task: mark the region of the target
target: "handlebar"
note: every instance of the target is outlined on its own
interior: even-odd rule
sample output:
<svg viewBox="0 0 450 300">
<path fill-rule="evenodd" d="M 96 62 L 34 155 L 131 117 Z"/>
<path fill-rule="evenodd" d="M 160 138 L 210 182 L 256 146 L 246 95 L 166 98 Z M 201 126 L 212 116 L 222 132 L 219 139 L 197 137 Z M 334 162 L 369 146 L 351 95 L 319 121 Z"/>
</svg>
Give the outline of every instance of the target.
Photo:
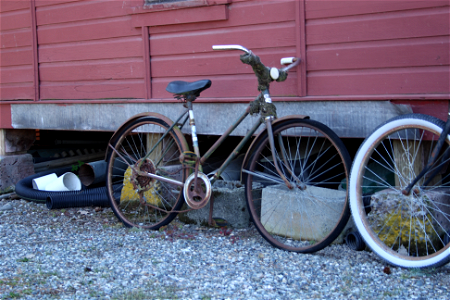
<svg viewBox="0 0 450 300">
<path fill-rule="evenodd" d="M 301 59 L 294 57 L 290 57 L 286 58 L 282 58 L 280 61 L 281 64 L 284 65 L 288 64 L 288 66 L 284 68 L 280 69 L 283 71 L 287 71 L 292 68 L 298 65 L 301 61 Z"/>
<path fill-rule="evenodd" d="M 290 69 L 298 65 L 301 61 L 301 59 L 294 57 L 288 57 L 280 59 L 280 63 L 283 65 L 289 65 L 284 68 L 280 69 L 280 71 L 286 72 Z M 239 50 L 251 55 L 252 53 L 251 51 L 244 47 L 240 45 L 213 45 L 212 48 L 214 50 Z"/>
<path fill-rule="evenodd" d="M 251 53 L 251 51 L 240 45 L 214 45 L 212 46 L 213 50 L 240 50 L 249 54 Z"/>
</svg>

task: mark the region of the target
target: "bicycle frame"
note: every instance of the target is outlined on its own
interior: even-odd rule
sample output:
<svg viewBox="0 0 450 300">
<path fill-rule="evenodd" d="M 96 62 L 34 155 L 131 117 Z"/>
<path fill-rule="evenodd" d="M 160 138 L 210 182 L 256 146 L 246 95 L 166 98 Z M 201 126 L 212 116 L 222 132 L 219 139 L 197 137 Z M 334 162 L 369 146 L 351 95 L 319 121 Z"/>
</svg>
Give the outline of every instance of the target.
<svg viewBox="0 0 450 300">
<path fill-rule="evenodd" d="M 216 172 L 211 182 L 213 182 L 219 178 L 221 174 L 231 162 L 234 158 L 235 159 L 245 145 L 257 130 L 263 122 L 260 121 L 255 123 L 249 131 L 235 148 Z M 244 121 L 249 114 L 249 107 L 247 107 L 246 111 L 221 135 L 214 145 L 213 144 L 202 157 L 199 157 L 199 161 L 200 165 L 204 164 L 207 159 L 220 147 L 225 140 L 237 127 L 240 124 Z M 187 116 L 183 122 L 179 123 L 180 120 L 189 113 L 190 109 L 186 109 L 171 126 L 164 135 L 162 135 L 154 147 L 148 151 L 146 155 L 142 160 L 142 161 L 146 160 L 154 149 L 175 126 L 180 126 L 180 130 L 186 123 L 188 119 Z M 139 165 L 135 170 L 140 176 L 145 176 L 181 186 L 184 186 L 183 182 L 173 180 L 154 174 L 139 171 Z M 193 146 L 197 148 L 196 152 L 198 152 L 198 144 Z"/>
<path fill-rule="evenodd" d="M 275 146 L 272 129 L 272 121 L 276 118 L 275 111 L 271 111 L 271 106 L 275 107 L 272 102 L 269 92 L 269 85 L 272 80 L 283 81 L 286 79 L 288 70 L 296 66 L 300 63 L 300 59 L 294 58 L 284 58 L 289 65 L 287 67 L 280 69 L 273 68 L 269 70 L 260 62 L 258 57 L 253 55 L 251 51 L 239 45 L 217 45 L 212 48 L 218 50 L 227 50 L 231 49 L 245 51 L 248 57 L 240 60 L 245 63 L 250 65 L 258 79 L 260 94 L 255 101 L 261 101 L 257 111 L 262 117 L 266 125 L 269 137 L 271 153 L 275 156 Z M 187 105 L 187 110 L 181 114 L 177 120 L 171 125 L 165 134 L 161 137 L 153 148 L 149 150 L 136 168 L 132 167 L 135 172 L 139 175 L 148 177 L 170 183 L 180 186 L 184 186 L 184 183 L 153 174 L 140 171 L 140 165 L 149 157 L 151 153 L 164 138 L 175 126 L 179 125 L 181 129 L 186 123 L 188 119 L 191 129 L 194 151 L 197 161 L 195 171 L 197 173 L 199 169 L 202 170 L 202 166 L 205 162 L 224 141 L 248 115 L 252 109 L 250 104 L 244 113 L 225 131 L 211 148 L 201 158 L 199 149 L 196 131 L 194 114 L 192 105 L 197 95 L 191 94 L 183 100 L 185 100 Z M 246 144 L 263 122 L 261 118 L 253 126 L 227 158 L 211 179 L 211 183 L 218 179 L 227 166 L 235 159 Z M 283 181 L 290 190 L 294 187 L 287 179 L 281 171 L 275 159 L 274 166 Z M 299 188 L 303 190 L 306 186 L 295 176 L 293 176 Z M 188 113 L 183 122 L 178 122 Z M 281 136 L 277 141 L 281 144 Z M 293 175 L 292 171 L 288 169 L 288 172 Z M 184 157 L 180 157 L 180 161 L 184 160 Z"/>
</svg>

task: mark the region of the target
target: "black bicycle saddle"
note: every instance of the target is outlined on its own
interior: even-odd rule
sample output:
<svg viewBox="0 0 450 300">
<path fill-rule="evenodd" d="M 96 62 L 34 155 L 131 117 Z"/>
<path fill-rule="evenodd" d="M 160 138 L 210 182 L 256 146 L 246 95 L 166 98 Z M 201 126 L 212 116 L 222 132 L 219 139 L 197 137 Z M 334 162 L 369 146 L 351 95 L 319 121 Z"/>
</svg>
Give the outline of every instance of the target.
<svg viewBox="0 0 450 300">
<path fill-rule="evenodd" d="M 179 95 L 188 94 L 192 93 L 198 96 L 203 90 L 205 90 L 211 86 L 211 80 L 205 79 L 203 80 L 199 80 L 191 83 L 183 81 L 176 81 L 170 82 L 166 88 L 166 92 L 167 91 L 173 94 Z"/>
</svg>

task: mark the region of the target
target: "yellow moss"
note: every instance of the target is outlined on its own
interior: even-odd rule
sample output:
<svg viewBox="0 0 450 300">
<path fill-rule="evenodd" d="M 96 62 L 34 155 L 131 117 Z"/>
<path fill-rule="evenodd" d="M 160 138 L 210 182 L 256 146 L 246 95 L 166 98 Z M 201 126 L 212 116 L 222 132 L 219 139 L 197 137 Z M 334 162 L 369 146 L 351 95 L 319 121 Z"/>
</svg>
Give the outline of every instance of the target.
<svg viewBox="0 0 450 300">
<path fill-rule="evenodd" d="M 132 168 L 128 167 L 124 175 L 124 184 L 121 192 L 121 196 L 120 201 L 135 201 L 139 200 L 139 196 L 132 184 L 130 179 L 132 172 Z M 144 198 L 147 203 L 157 206 L 160 206 L 162 202 L 160 197 L 158 194 L 159 181 L 155 183 L 150 189 L 144 192 Z"/>
<path fill-rule="evenodd" d="M 431 239 L 432 241 L 436 236 L 433 227 L 429 220 L 432 219 L 430 215 L 425 216 L 422 218 L 413 217 L 412 219 L 408 216 L 399 211 L 390 213 L 383 216 L 382 221 L 378 218 L 377 223 L 379 228 L 374 228 L 376 233 L 378 229 L 378 237 L 389 247 L 394 246 L 395 250 L 399 245 L 399 243 L 406 248 L 412 247 L 422 249 L 426 248 L 426 241 Z M 401 241 L 399 241 L 399 237 L 401 234 Z"/>
</svg>

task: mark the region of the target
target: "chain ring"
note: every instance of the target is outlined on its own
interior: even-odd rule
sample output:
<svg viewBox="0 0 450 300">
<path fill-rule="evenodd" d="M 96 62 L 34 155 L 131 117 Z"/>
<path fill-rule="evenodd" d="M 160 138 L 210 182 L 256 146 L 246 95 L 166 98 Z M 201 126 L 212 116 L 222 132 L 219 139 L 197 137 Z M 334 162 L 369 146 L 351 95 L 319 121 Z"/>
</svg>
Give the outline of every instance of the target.
<svg viewBox="0 0 450 300">
<path fill-rule="evenodd" d="M 210 181 L 208 177 L 203 172 L 198 172 L 197 177 L 197 184 L 195 187 L 195 173 L 191 174 L 186 180 L 183 188 L 185 200 L 188 206 L 193 209 L 199 209 L 205 207 L 209 201 L 211 197 L 212 190 Z"/>
</svg>

